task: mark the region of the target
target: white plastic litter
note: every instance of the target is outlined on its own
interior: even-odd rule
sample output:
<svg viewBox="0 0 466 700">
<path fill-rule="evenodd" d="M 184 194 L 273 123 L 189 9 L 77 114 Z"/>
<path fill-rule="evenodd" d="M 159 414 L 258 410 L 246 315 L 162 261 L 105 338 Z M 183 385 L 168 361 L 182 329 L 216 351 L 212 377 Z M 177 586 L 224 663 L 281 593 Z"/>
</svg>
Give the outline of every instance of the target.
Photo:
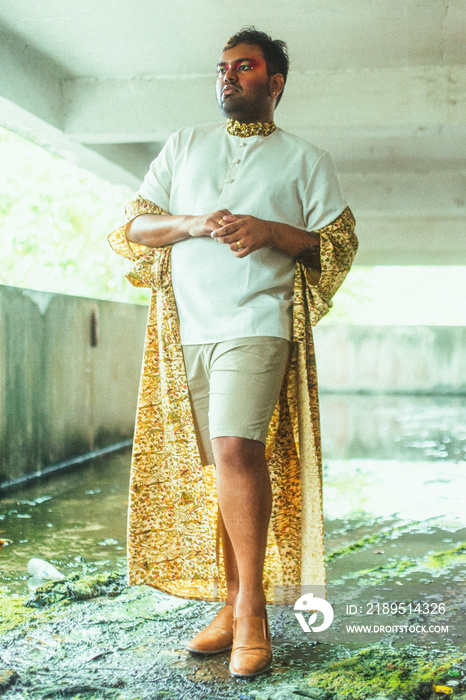
<svg viewBox="0 0 466 700">
<path fill-rule="evenodd" d="M 37 558 L 32 558 L 28 563 L 27 568 L 28 572 L 34 577 L 45 580 L 60 580 L 66 577 L 53 566 L 53 565 L 44 560 Z"/>
</svg>

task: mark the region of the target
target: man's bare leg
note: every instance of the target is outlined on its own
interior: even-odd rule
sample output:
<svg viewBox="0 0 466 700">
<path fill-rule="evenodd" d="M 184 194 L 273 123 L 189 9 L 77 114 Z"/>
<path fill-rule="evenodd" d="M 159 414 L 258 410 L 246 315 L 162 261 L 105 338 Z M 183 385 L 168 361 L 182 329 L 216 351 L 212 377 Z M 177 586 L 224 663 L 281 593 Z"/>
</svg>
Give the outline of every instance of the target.
<svg viewBox="0 0 466 700">
<path fill-rule="evenodd" d="M 265 455 L 264 445 L 258 441 L 235 437 L 220 437 L 212 439 L 212 444 L 216 467 L 218 504 L 235 556 L 239 582 L 235 611 L 237 617 L 254 615 L 263 616 L 266 602 L 262 582 L 268 527 L 271 512 L 272 496 L 270 480 Z"/>
<path fill-rule="evenodd" d="M 227 589 L 227 595 L 225 603 L 233 605 L 237 595 L 239 587 L 239 579 L 236 559 L 230 538 L 223 522 L 223 518 L 219 509 L 219 525 L 221 529 L 221 534 Z"/>
<path fill-rule="evenodd" d="M 187 650 L 193 653 L 210 655 L 222 652 L 231 647 L 233 636 L 233 608 L 237 593 L 239 584 L 238 572 L 233 548 L 222 519 L 221 513 L 219 511 L 219 527 L 221 531 L 222 544 L 227 585 L 227 593 L 226 604 L 206 628 L 202 630 L 192 639 L 187 644 Z"/>
</svg>

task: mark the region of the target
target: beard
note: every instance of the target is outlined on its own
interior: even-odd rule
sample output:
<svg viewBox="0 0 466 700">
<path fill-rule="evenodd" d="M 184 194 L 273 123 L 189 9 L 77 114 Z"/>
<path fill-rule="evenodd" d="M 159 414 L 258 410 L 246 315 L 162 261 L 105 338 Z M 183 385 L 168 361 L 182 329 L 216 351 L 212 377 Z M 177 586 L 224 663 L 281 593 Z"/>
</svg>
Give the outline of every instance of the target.
<svg viewBox="0 0 466 700">
<path fill-rule="evenodd" d="M 221 96 L 217 96 L 217 101 L 220 109 L 225 117 L 232 118 L 244 123 L 248 123 L 256 121 L 264 121 L 264 114 L 268 112 L 269 92 L 268 86 L 264 85 L 263 89 L 255 91 L 252 96 L 245 96 L 243 92 L 229 95 L 223 100 Z"/>
</svg>

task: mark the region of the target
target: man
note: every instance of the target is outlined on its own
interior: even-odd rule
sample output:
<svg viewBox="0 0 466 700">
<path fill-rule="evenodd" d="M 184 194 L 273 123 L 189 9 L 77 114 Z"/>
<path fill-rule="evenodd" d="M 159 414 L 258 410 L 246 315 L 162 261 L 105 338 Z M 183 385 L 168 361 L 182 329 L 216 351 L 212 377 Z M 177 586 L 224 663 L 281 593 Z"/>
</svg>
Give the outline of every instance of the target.
<svg viewBox="0 0 466 700">
<path fill-rule="evenodd" d="M 272 655 L 266 608 L 274 586 L 324 582 L 319 421 L 311 326 L 330 308 L 330 299 L 347 274 L 357 248 L 353 217 L 342 197 L 328 154 L 276 127 L 272 119 L 287 79 L 288 63 L 285 44 L 249 27 L 229 39 L 217 67 L 217 100 L 228 124 L 183 129 L 172 136 L 151 166 L 135 200 L 128 207 L 129 222 L 109 237 L 114 250 L 137 261 L 129 280 L 153 289 L 148 325 L 134 445 L 129 526 L 129 566 L 131 583 L 146 583 L 175 594 L 208 599 L 225 599 L 225 604 L 213 622 L 186 645 L 192 653 L 214 654 L 232 647 L 230 674 L 250 678 L 271 669 Z"/>
</svg>

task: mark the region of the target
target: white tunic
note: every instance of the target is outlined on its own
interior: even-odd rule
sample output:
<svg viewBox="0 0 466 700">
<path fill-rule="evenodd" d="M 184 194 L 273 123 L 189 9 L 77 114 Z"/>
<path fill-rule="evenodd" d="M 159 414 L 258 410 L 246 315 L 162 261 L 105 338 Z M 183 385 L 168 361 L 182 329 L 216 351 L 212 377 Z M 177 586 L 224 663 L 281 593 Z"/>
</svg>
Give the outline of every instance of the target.
<svg viewBox="0 0 466 700">
<path fill-rule="evenodd" d="M 170 137 L 161 152 L 152 163 L 138 194 L 172 214 L 200 215 L 227 208 L 232 214 L 251 215 L 262 219 L 284 223 L 306 231 L 318 229 L 332 222 L 347 206 L 342 196 L 335 170 L 328 154 L 315 146 L 278 128 L 267 137 L 253 135 L 246 138 L 230 135 L 224 124 L 182 129 Z M 178 311 L 182 344 L 210 343 L 242 337 L 257 336 L 271 336 L 291 339 L 293 282 L 295 264 L 293 258 L 273 247 L 258 250 L 241 259 L 236 258 L 228 245 L 222 244 L 208 236 L 189 238 L 174 244 L 172 251 L 172 283 Z"/>
</svg>

